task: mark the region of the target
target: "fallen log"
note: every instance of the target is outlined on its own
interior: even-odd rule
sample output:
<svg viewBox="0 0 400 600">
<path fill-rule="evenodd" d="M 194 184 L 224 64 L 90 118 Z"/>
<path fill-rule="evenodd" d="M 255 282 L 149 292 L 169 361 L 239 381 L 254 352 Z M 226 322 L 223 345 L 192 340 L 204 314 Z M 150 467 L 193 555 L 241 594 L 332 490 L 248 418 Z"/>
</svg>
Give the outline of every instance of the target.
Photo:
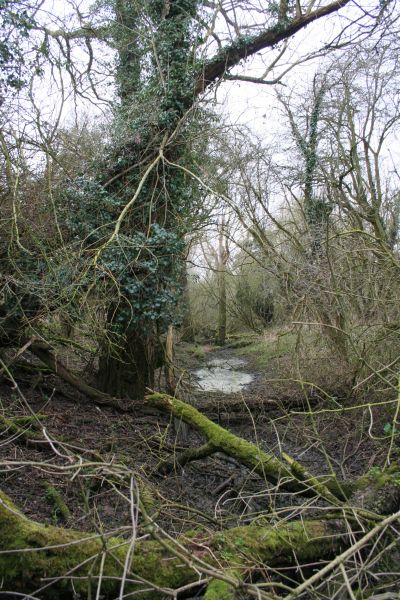
<svg viewBox="0 0 400 600">
<path fill-rule="evenodd" d="M 169 413 L 175 417 L 194 427 L 206 437 L 207 443 L 199 449 L 190 449 L 184 452 L 182 456 L 178 457 L 178 464 L 183 465 L 191 461 L 200 459 L 219 451 L 231 456 L 267 480 L 289 491 L 317 494 L 329 501 L 345 500 L 351 490 L 346 486 L 338 481 L 334 475 L 317 479 L 309 473 L 298 463 L 285 455 L 285 459 L 288 464 L 272 455 L 267 454 L 255 445 L 230 433 L 225 429 L 214 423 L 192 406 L 166 394 L 152 394 L 146 397 L 147 405 Z M 129 412 L 136 407 L 132 403 L 115 398 L 88 385 L 71 372 L 55 357 L 48 343 L 41 341 L 33 341 L 28 349 L 34 354 L 56 374 L 80 392 L 100 404 L 114 407 L 123 412 Z M 160 471 L 167 473 L 173 470 L 175 463 L 167 462 L 160 466 Z"/>
<path fill-rule="evenodd" d="M 295 564 L 296 560 L 305 561 L 331 556 L 339 547 L 346 535 L 344 522 L 324 520 L 295 521 L 270 527 L 250 526 L 234 528 L 223 532 L 195 538 L 181 538 L 176 545 L 169 540 L 137 540 L 132 551 L 132 540 L 121 537 L 109 537 L 79 532 L 41 524 L 28 519 L 22 514 L 5 494 L 0 491 L 0 568 L 2 589 L 32 595 L 39 594 L 40 598 L 71 598 L 74 589 L 75 593 L 87 594 L 89 590 L 100 586 L 102 597 L 115 597 L 123 584 L 124 593 L 135 591 L 140 599 L 162 597 L 167 592 L 195 582 L 201 585 L 210 574 L 215 579 L 224 579 L 224 574 L 231 564 L 235 572 L 244 574 L 260 565 L 280 566 Z M 242 582 L 237 578 L 237 587 Z"/>
<path fill-rule="evenodd" d="M 323 477 L 315 477 L 296 461 L 285 455 L 283 460 L 266 452 L 256 445 L 237 436 L 213 422 L 191 405 L 166 394 L 154 393 L 146 396 L 145 400 L 148 405 L 182 420 L 202 434 L 208 442 L 200 448 L 207 448 L 207 453 L 200 452 L 196 449 L 185 452 L 183 461 L 178 455 L 178 462 L 185 464 L 191 460 L 196 460 L 214 452 L 222 452 L 233 458 L 250 469 L 264 479 L 288 491 L 318 494 L 325 499 L 334 504 L 347 499 L 353 489 L 353 485 L 343 483 L 338 481 L 334 475 Z"/>
<path fill-rule="evenodd" d="M 194 427 L 206 437 L 207 443 L 196 451 L 183 453 L 181 462 L 194 458 L 201 458 L 213 450 L 222 452 L 244 464 L 262 477 L 297 490 L 319 494 L 333 506 L 332 511 L 317 519 L 303 519 L 269 525 L 257 524 L 225 530 L 221 532 L 183 536 L 176 541 L 161 534 L 156 524 L 146 517 L 145 524 L 154 540 L 91 534 L 44 525 L 26 518 L 5 494 L 0 491 L 0 569 L 2 589 L 47 598 L 70 598 L 74 594 L 88 595 L 96 588 L 99 597 L 109 598 L 133 592 L 140 599 L 153 599 L 173 595 L 175 590 L 189 586 L 208 586 L 205 597 L 209 600 L 234 598 L 234 591 L 240 588 L 261 598 L 269 598 L 264 591 L 247 582 L 250 574 L 335 556 L 343 547 L 352 545 L 355 535 L 362 533 L 368 542 L 386 523 L 380 515 L 394 513 L 400 504 L 399 467 L 394 463 L 385 472 L 375 468 L 346 488 L 353 491 L 353 504 L 345 504 L 335 492 L 343 489 L 343 485 L 331 478 L 319 478 L 309 474 L 300 464 L 285 455 L 281 459 L 268 454 L 255 445 L 234 435 L 212 422 L 190 405 L 164 394 L 150 394 L 146 401 L 151 406 L 167 412 Z M 396 513 L 391 515 L 392 522 L 400 517 Z"/>
<path fill-rule="evenodd" d="M 283 520 L 273 525 L 256 524 L 224 530 L 216 533 L 192 533 L 175 540 L 162 534 L 155 523 L 145 515 L 147 531 L 154 539 L 149 539 L 91 534 L 41 524 L 26 518 L 0 489 L 0 568 L 2 589 L 34 596 L 38 594 L 39 599 L 68 599 L 75 595 L 87 595 L 97 589 L 98 597 L 111 598 L 134 592 L 137 599 L 144 600 L 173 596 L 179 588 L 209 585 L 205 597 L 209 600 L 233 599 L 235 590 L 242 589 L 251 595 L 261 598 L 271 598 L 253 583 L 245 583 L 249 576 L 266 571 L 340 556 L 321 569 L 321 573 L 332 571 L 346 558 L 359 551 L 367 544 L 375 544 L 385 528 L 400 519 L 400 510 L 385 518 L 378 516 L 374 522 L 360 518 L 355 506 L 353 518 L 342 511 L 328 513 L 317 519 L 304 518 L 288 522 Z M 367 473 L 363 479 L 364 488 L 356 501 L 364 503 L 368 497 L 367 509 L 378 504 L 383 507 L 382 498 L 389 498 L 386 508 L 392 511 L 395 505 L 399 506 L 399 472 L 392 468 L 387 471 Z M 313 581 L 319 574 L 313 574 Z"/>
</svg>

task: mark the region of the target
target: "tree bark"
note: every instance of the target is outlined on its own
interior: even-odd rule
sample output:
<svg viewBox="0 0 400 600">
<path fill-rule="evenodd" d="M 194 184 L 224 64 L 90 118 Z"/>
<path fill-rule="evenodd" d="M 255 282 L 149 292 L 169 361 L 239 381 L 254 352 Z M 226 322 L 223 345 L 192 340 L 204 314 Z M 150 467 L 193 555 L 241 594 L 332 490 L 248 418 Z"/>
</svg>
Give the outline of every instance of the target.
<svg viewBox="0 0 400 600">
<path fill-rule="evenodd" d="M 121 345 L 114 344 L 111 349 L 103 350 L 99 362 L 98 382 L 101 390 L 106 393 L 121 398 L 142 399 L 146 392 L 146 388 L 154 388 L 154 375 L 157 365 L 157 360 L 155 344 L 150 336 L 139 335 L 132 333 L 123 340 Z"/>
<path fill-rule="evenodd" d="M 36 341 L 29 345 L 29 350 L 47 366 L 52 371 L 77 390 L 89 398 L 100 404 L 114 407 L 120 410 L 125 411 L 129 409 L 127 403 L 106 393 L 94 388 L 86 383 L 78 376 L 67 369 L 55 356 L 50 345 L 42 341 Z"/>
<path fill-rule="evenodd" d="M 350 2 L 350 0 L 336 0 L 321 8 L 308 12 L 304 15 L 299 15 L 284 26 L 274 26 L 262 32 L 247 40 L 241 44 L 236 39 L 232 44 L 221 49 L 216 56 L 205 62 L 199 70 L 195 87 L 195 93 L 200 94 L 209 86 L 217 80 L 223 77 L 226 72 L 242 60 L 264 49 L 273 47 L 280 42 L 289 38 L 309 24 L 319 19 L 334 13 L 338 11 Z"/>
</svg>

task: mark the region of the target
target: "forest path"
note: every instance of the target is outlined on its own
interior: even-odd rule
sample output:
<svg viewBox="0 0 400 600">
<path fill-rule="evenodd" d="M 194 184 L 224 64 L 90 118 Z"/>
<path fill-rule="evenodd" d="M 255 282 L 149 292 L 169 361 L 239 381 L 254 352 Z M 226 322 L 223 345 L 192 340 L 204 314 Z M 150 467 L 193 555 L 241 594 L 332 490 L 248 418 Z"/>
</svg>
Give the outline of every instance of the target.
<svg viewBox="0 0 400 600">
<path fill-rule="evenodd" d="M 279 456 L 283 450 L 300 462 L 311 472 L 318 474 L 328 473 L 326 455 L 342 478 L 350 478 L 362 473 L 379 459 L 380 439 L 365 438 L 364 429 L 368 427 L 368 421 L 355 423 L 351 413 L 335 414 L 334 425 L 331 414 L 317 413 L 322 402 L 314 392 L 308 396 L 316 412 L 313 418 L 300 412 L 308 410 L 303 390 L 288 378 L 282 368 L 291 358 L 265 340 L 269 354 L 261 366 L 258 346 L 242 348 L 182 345 L 176 349 L 183 375 L 177 396 L 193 404 L 209 418 L 234 434 L 256 444 L 264 451 Z M 122 415 L 112 407 L 99 406 L 84 397 L 75 397 L 55 375 L 45 373 L 43 383 L 33 388 L 28 382 L 21 387 L 31 410 L 44 415 L 43 424 L 52 440 L 58 440 L 90 461 L 92 452 L 100 453 L 105 465 L 121 462 L 134 472 L 143 474 L 162 496 L 165 511 L 160 522 L 171 532 L 180 530 L 182 511 L 173 516 L 167 502 L 193 507 L 203 513 L 234 523 L 247 519 L 247 511 L 264 511 L 269 502 L 270 489 L 252 472 L 220 454 L 189 464 L 165 477 L 158 474 L 158 465 L 183 449 L 201 446 L 204 440 L 195 430 L 190 430 L 184 446 L 168 415 L 135 412 Z M 130 507 L 100 472 L 95 471 L 76 485 L 59 470 L 50 446 L 48 450 L 26 443 L 4 430 L 0 446 L 0 460 L 19 462 L 24 465 L 23 475 L 18 467 L 2 473 L 2 488 L 32 518 L 42 522 L 62 524 L 62 520 L 46 496 L 45 486 L 48 482 L 61 493 L 71 513 L 66 526 L 92 531 L 99 519 L 109 527 L 125 526 L 130 519 Z M 196 389 L 188 374 L 217 360 L 230 363 L 236 373 L 252 375 L 252 381 L 237 392 L 226 393 Z M 26 404 L 18 405 L 13 387 L 5 381 L 0 384 L 1 412 L 5 417 L 26 416 Z M 296 497 L 281 495 L 279 504 L 294 503 Z"/>
</svg>

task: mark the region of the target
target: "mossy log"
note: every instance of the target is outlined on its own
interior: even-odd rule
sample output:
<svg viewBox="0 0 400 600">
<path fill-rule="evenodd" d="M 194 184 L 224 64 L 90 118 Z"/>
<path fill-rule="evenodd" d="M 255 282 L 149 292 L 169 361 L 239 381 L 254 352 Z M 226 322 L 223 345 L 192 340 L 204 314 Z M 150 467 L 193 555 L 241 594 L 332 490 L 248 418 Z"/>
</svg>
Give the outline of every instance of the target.
<svg viewBox="0 0 400 600">
<path fill-rule="evenodd" d="M 191 405 L 166 394 L 154 393 L 146 397 L 147 403 L 182 420 L 193 427 L 205 437 L 207 442 L 198 448 L 189 449 L 178 455 L 175 464 L 185 464 L 192 460 L 198 460 L 217 452 L 225 453 L 267 480 L 285 489 L 305 495 L 318 494 L 323 498 L 344 511 L 351 510 L 354 505 L 360 510 L 364 510 L 364 517 L 373 518 L 372 512 L 376 515 L 389 514 L 397 510 L 400 503 L 400 465 L 394 461 L 385 471 L 375 467 L 365 474 L 349 482 L 339 480 L 334 476 L 314 476 L 307 471 L 304 466 L 282 451 L 281 459 L 265 452 L 258 446 L 235 435 L 213 422 Z M 161 469 L 171 470 L 171 463 L 162 463 Z M 351 499 L 351 506 L 346 502 Z"/>
<path fill-rule="evenodd" d="M 233 585 L 229 582 L 228 577 L 226 580 L 216 579 L 212 579 L 207 586 L 207 588 L 204 596 L 204 600 L 236 600 L 237 596 L 236 592 L 236 588 L 240 586 L 243 580 L 241 574 L 236 571 L 226 573 L 231 580 L 232 578 L 237 581 Z"/>
<path fill-rule="evenodd" d="M 283 461 L 275 456 L 267 453 L 258 446 L 233 434 L 215 423 L 209 419 L 194 407 L 178 399 L 166 394 L 154 393 L 146 397 L 146 402 L 151 406 L 173 415 L 193 427 L 205 437 L 208 443 L 201 448 L 207 448 L 207 455 L 211 454 L 211 450 L 227 454 L 268 481 L 290 491 L 317 494 L 329 501 L 334 503 L 345 500 L 353 489 L 353 485 L 341 483 L 334 476 L 316 477 L 307 472 L 305 468 L 296 461 L 283 454 Z M 191 455 L 193 460 L 203 457 L 201 452 L 197 454 L 195 450 L 186 453 L 184 463 L 189 462 Z"/>
<path fill-rule="evenodd" d="M 71 598 L 73 589 L 84 596 L 97 587 L 101 578 L 101 597 L 114 597 L 119 593 L 124 572 L 127 571 L 124 587 L 124 593 L 136 591 L 135 597 L 142 599 L 163 597 L 163 589 L 175 589 L 194 582 L 202 583 L 199 572 L 218 579 L 218 572 L 224 579 L 224 574 L 230 571 L 240 574 L 235 578 L 231 576 L 232 586 L 241 586 L 241 575 L 257 569 L 257 565 L 283 566 L 330 556 L 336 552 L 346 535 L 345 522 L 322 520 L 296 521 L 269 527 L 251 526 L 239 527 L 215 534 L 193 538 L 179 538 L 179 547 L 168 541 L 162 542 L 150 540 L 137 541 L 132 552 L 130 540 L 119 537 L 108 538 L 41 524 L 28 519 L 20 512 L 6 495 L 0 491 L 0 569 L 3 589 L 28 594 L 38 594 L 41 599 L 53 598 Z M 212 584 L 210 594 L 216 586 Z M 129 566 L 124 570 L 127 561 Z"/>
<path fill-rule="evenodd" d="M 176 543 L 160 536 L 155 525 L 148 529 L 155 534 L 156 540 L 142 539 L 131 543 L 131 539 L 86 533 L 41 524 L 26 518 L 0 489 L 0 568 L 2 589 L 38 596 L 42 599 L 68 599 L 77 594 L 85 597 L 98 588 L 103 598 L 115 598 L 123 587 L 124 594 L 135 592 L 135 597 L 141 600 L 155 600 L 184 586 L 207 586 L 206 595 L 207 600 L 233 599 L 235 590 L 251 585 L 245 583 L 250 574 L 261 573 L 268 567 L 275 569 L 335 557 L 344 547 L 353 545 L 355 532 L 367 532 L 368 541 L 374 544 L 374 535 L 381 535 L 379 525 L 373 529 L 374 523 L 363 520 L 362 525 L 358 517 L 354 518 L 355 528 L 353 532 L 343 514 L 328 514 L 317 520 L 300 519 L 290 522 L 282 521 L 274 525 L 250 525 L 217 532 L 179 538 Z M 373 474 L 365 476 L 364 481 L 373 496 L 385 495 L 388 483 L 395 483 L 398 477 L 397 473 Z M 387 519 L 399 519 L 398 512 Z"/>
<path fill-rule="evenodd" d="M 210 600 L 233 597 L 232 591 L 250 584 L 244 583 L 250 573 L 264 572 L 269 567 L 274 569 L 334 557 L 339 551 L 353 543 L 356 531 L 367 532 L 382 521 L 383 517 L 366 511 L 378 510 L 397 518 L 395 513 L 400 504 L 399 467 L 395 464 L 386 470 L 373 469 L 358 480 L 359 488 L 353 498 L 353 506 L 343 506 L 317 519 L 301 519 L 288 522 L 283 520 L 273 525 L 258 524 L 234 528 L 215 533 L 204 533 L 178 538 L 177 543 L 161 537 L 156 526 L 146 517 L 147 530 L 155 539 L 139 539 L 132 545 L 130 538 L 85 533 L 41 524 L 26 518 L 0 489 L 0 569 L 2 589 L 37 596 L 42 599 L 71 598 L 73 589 L 84 597 L 100 586 L 102 598 L 113 598 L 118 595 L 123 581 L 124 593 L 134 592 L 138 599 L 155 599 L 184 586 L 209 584 L 206 595 Z M 354 532 L 348 525 L 354 522 Z"/>
</svg>

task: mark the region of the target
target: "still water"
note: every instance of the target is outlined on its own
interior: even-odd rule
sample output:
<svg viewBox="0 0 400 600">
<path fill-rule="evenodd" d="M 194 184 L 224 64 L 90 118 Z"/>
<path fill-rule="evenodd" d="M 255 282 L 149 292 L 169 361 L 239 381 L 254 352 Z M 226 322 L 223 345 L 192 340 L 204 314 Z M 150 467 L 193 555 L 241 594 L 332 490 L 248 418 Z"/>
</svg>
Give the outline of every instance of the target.
<svg viewBox="0 0 400 600">
<path fill-rule="evenodd" d="M 216 358 L 210 361 L 206 367 L 197 370 L 193 372 L 196 378 L 196 386 L 206 391 L 213 391 L 225 393 L 233 393 L 240 392 L 244 387 L 252 382 L 255 377 L 251 374 L 236 369 L 246 364 L 245 360 L 233 357 L 231 358 Z"/>
</svg>

